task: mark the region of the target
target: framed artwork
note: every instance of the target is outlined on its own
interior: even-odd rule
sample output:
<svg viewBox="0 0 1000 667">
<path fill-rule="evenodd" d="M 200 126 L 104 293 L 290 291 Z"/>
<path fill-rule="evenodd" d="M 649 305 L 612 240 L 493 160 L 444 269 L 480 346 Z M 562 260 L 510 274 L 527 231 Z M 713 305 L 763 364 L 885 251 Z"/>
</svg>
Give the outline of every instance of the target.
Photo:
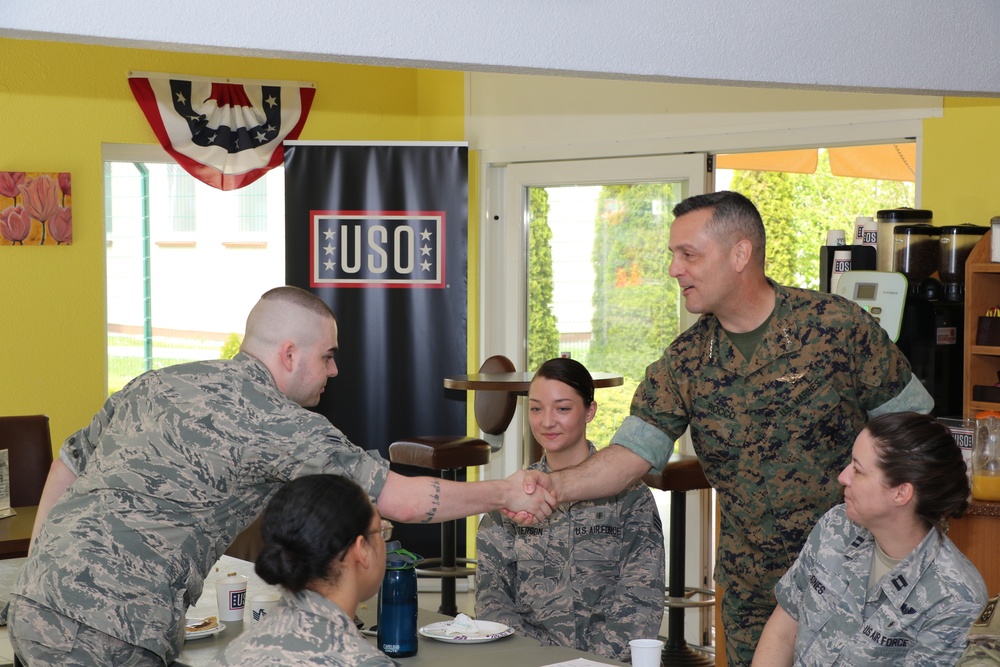
<svg viewBox="0 0 1000 667">
<path fill-rule="evenodd" d="M 0 171 L 0 246 L 49 245 L 71 245 L 73 236 L 71 206 L 71 180 L 69 172 L 30 172 Z"/>
</svg>

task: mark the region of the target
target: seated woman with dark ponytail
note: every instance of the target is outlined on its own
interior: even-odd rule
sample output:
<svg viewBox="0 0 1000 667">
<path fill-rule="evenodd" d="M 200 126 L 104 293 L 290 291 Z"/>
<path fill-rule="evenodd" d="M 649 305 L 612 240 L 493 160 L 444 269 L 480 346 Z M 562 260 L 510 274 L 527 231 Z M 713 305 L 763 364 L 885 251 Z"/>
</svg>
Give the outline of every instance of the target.
<svg viewBox="0 0 1000 667">
<path fill-rule="evenodd" d="M 933 417 L 912 412 L 881 415 L 870 422 L 853 443 L 852 460 L 837 479 L 844 487 L 845 504 L 836 506 L 820 519 L 792 567 L 784 574 L 775 589 L 778 605 L 765 627 L 753 660 L 753 667 L 800 665 L 892 665 L 916 667 L 954 665 L 966 645 L 966 633 L 986 601 L 986 588 L 981 575 L 945 534 L 948 519 L 960 517 L 967 508 L 970 489 L 964 459 L 948 428 Z"/>
<path fill-rule="evenodd" d="M 234 641 L 226 651 L 220 664 L 244 667 L 317 665 L 391 667 L 395 664 L 361 636 L 352 620 L 359 602 L 372 597 L 378 590 L 384 573 L 386 554 L 385 536 L 392 526 L 383 521 L 365 492 L 352 481 L 339 475 L 307 475 L 291 481 L 279 490 L 265 509 L 261 529 L 264 546 L 256 562 L 255 572 L 268 583 L 282 587 L 284 592 L 281 602 L 265 619 Z"/>
</svg>

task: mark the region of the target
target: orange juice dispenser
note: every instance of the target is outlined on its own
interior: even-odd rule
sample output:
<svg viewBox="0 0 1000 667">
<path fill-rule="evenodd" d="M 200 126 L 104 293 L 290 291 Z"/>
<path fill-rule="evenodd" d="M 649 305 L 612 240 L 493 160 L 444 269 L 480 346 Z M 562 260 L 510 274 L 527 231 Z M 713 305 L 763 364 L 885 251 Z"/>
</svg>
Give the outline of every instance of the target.
<svg viewBox="0 0 1000 667">
<path fill-rule="evenodd" d="M 983 411 L 977 413 L 972 458 L 972 494 L 975 499 L 988 501 L 1000 501 L 1000 411 Z"/>
</svg>

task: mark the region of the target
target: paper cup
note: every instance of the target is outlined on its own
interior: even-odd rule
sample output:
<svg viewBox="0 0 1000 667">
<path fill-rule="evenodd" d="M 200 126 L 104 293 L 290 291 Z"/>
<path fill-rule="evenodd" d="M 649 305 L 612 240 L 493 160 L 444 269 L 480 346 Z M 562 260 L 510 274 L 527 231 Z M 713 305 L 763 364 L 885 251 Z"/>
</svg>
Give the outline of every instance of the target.
<svg viewBox="0 0 1000 667">
<path fill-rule="evenodd" d="M 878 245 L 878 241 L 879 229 L 877 221 L 869 217 L 864 220 L 863 245 L 877 247 Z"/>
<path fill-rule="evenodd" d="M 242 575 L 230 575 L 217 580 L 216 587 L 219 615 L 219 620 L 223 622 L 232 622 L 243 621 L 246 599 L 246 594 L 248 578 Z"/>
<path fill-rule="evenodd" d="M 869 225 L 873 225 L 874 221 L 872 217 L 864 216 L 857 216 L 854 227 L 854 233 L 852 241 L 852 245 L 865 245 L 864 234 Z"/>
<path fill-rule="evenodd" d="M 658 639 L 636 639 L 629 642 L 631 653 L 631 663 L 633 667 L 660 667 L 661 661 L 661 654 L 664 642 Z"/>
<path fill-rule="evenodd" d="M 248 604 L 251 614 L 251 623 L 257 623 L 263 620 L 278 603 L 280 599 L 279 594 L 267 593 L 253 594 L 249 598 Z"/>
<path fill-rule="evenodd" d="M 851 252 L 847 250 L 843 251 L 838 250 L 834 252 L 833 263 L 833 267 L 830 282 L 830 294 L 836 294 L 838 285 L 842 274 L 851 270 L 851 262 L 852 256 Z"/>
<path fill-rule="evenodd" d="M 831 246 L 842 246 L 846 245 L 846 241 L 845 232 L 842 230 L 828 230 L 826 245 Z"/>
</svg>

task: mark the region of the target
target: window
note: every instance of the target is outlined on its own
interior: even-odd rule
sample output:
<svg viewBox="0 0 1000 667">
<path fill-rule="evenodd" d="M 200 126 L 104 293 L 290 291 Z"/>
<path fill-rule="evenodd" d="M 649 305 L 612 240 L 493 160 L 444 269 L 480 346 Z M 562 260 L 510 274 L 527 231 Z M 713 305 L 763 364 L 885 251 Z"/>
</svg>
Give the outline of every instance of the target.
<svg viewBox="0 0 1000 667">
<path fill-rule="evenodd" d="M 283 169 L 275 169 L 249 187 L 225 193 L 203 184 L 163 156 L 150 160 L 149 147 L 115 147 L 111 155 L 106 147 L 105 166 L 108 375 L 109 393 L 144 371 L 186 361 L 217 358 L 236 352 L 247 314 L 262 292 L 284 283 L 284 192 Z"/>
</svg>

